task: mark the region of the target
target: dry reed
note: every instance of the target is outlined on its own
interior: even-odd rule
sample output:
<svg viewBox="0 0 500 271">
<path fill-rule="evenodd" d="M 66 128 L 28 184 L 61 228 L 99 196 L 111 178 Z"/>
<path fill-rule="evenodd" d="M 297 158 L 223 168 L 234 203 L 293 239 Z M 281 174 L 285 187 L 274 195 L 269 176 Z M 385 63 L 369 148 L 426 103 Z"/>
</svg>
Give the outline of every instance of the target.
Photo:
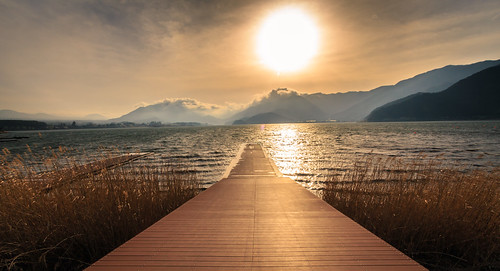
<svg viewBox="0 0 500 271">
<path fill-rule="evenodd" d="M 167 166 L 153 168 L 134 163 L 118 167 L 109 167 L 104 161 L 109 161 L 110 157 L 103 157 L 85 165 L 80 164 L 76 160 L 65 158 L 66 148 L 52 150 L 45 156 L 36 155 L 30 152 L 25 156 L 14 156 L 4 149 L 0 159 L 0 269 L 15 270 L 68 270 L 83 269 L 129 239 L 197 194 L 199 190 L 198 184 L 194 176 L 181 175 Z"/>
<path fill-rule="evenodd" d="M 354 170 L 333 177 L 326 185 L 323 195 L 325 201 L 386 241 L 425 266 L 434 270 L 498 270 L 500 266 L 500 169 L 468 170 L 439 163 L 439 159 L 416 159 L 410 162 L 394 158 L 366 157 L 355 164 Z"/>
</svg>

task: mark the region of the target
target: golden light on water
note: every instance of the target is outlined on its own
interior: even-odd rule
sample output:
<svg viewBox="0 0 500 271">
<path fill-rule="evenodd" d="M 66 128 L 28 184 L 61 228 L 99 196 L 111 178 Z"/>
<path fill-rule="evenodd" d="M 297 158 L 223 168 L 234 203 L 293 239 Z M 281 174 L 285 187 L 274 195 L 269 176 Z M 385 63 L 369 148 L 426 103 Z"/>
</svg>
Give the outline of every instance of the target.
<svg viewBox="0 0 500 271">
<path fill-rule="evenodd" d="M 277 73 L 295 71 L 305 67 L 316 54 L 318 50 L 319 38 L 318 30 L 312 19 L 299 9 L 293 8 L 286 8 L 277 11 L 267 18 L 262 25 L 257 38 L 257 53 L 262 63 L 266 66 L 276 71 Z"/>
<path fill-rule="evenodd" d="M 298 137 L 298 131 L 292 126 L 281 126 L 280 129 L 275 131 L 276 139 L 281 141 L 274 144 L 279 144 L 279 148 L 277 148 L 276 156 L 282 158 L 277 162 L 277 166 L 282 169 L 282 173 L 286 175 L 290 175 L 294 174 L 298 167 L 302 162 L 299 155 L 297 143 Z"/>
<path fill-rule="evenodd" d="M 304 135 L 297 129 L 301 126 L 297 124 L 280 124 L 278 125 L 266 126 L 269 131 L 269 139 L 267 143 L 270 147 L 269 151 L 271 151 L 276 165 L 284 176 L 291 177 L 299 173 L 310 173 L 304 162 L 304 157 L 302 156 L 303 148 L 302 142 Z"/>
</svg>

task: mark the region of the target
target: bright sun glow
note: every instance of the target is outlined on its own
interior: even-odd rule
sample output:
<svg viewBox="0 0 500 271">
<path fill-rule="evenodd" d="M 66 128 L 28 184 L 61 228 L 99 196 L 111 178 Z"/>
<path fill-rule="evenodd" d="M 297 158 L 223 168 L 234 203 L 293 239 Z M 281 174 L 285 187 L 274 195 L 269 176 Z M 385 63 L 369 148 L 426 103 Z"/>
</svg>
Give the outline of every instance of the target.
<svg viewBox="0 0 500 271">
<path fill-rule="evenodd" d="M 257 42 L 257 53 L 262 63 L 279 73 L 299 70 L 307 65 L 310 59 L 317 53 L 318 45 L 318 31 L 312 20 L 304 13 L 301 10 L 293 8 L 286 8 L 277 11 L 265 20 L 258 35 Z"/>
</svg>

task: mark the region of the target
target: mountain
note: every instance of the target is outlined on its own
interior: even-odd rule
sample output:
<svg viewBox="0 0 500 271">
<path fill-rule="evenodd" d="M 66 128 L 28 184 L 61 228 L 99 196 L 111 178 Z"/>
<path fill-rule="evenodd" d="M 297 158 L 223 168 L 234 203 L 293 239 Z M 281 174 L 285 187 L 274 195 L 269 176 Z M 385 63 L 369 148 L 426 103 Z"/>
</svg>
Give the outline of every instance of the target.
<svg viewBox="0 0 500 271">
<path fill-rule="evenodd" d="M 152 122 L 172 123 L 179 122 L 198 122 L 202 123 L 219 124 L 223 122 L 219 119 L 209 115 L 213 108 L 192 99 L 169 99 L 162 102 L 151 105 L 138 108 L 135 110 L 118 118 L 112 119 L 109 121 L 120 122 L 149 123 Z"/>
<path fill-rule="evenodd" d="M 89 114 L 85 116 L 81 119 L 84 120 L 99 120 L 104 121 L 102 120 L 106 120 L 108 119 L 104 116 L 99 114 Z"/>
<path fill-rule="evenodd" d="M 390 103 L 376 109 L 367 117 L 367 121 L 420 121 L 443 120 L 477 120 L 500 119 L 500 65 L 480 71 L 462 80 L 461 80 L 445 90 L 437 93 L 418 93 Z"/>
<path fill-rule="evenodd" d="M 460 80 L 486 69 L 500 64 L 500 60 L 490 60 L 467 65 L 451 65 L 429 71 L 399 82 L 395 85 L 378 87 L 369 91 L 365 91 L 325 94 L 323 93 L 305 94 L 284 88 L 271 91 L 268 95 L 251 103 L 249 106 L 230 117 L 222 119 L 215 117 L 234 113 L 234 107 L 206 104 L 189 98 L 177 99 L 168 99 L 155 104 L 138 108 L 118 118 L 107 120 L 111 122 L 132 122 L 140 124 L 154 122 L 170 123 L 183 122 L 194 122 L 214 124 L 233 123 L 269 123 L 317 121 L 333 120 L 342 121 L 360 121 L 364 119 L 375 109 L 386 104 L 417 93 L 435 93 L 445 90 Z M 55 116 L 46 114 L 29 114 L 8 110 L 0 110 L 0 119 L 5 119 L 50 121 L 73 120 L 72 118 Z M 80 119 L 95 122 L 107 122 L 102 115 L 93 114 Z"/>
<path fill-rule="evenodd" d="M 370 95 L 370 92 L 364 92 L 360 91 L 356 92 L 352 91 L 352 92 L 339 93 L 329 94 L 318 93 L 310 94 L 302 94 L 301 96 L 305 99 L 319 108 L 327 114 L 322 118 L 328 120 L 338 119 L 338 114 L 343 111 L 348 109 L 352 106 L 366 97 Z"/>
<path fill-rule="evenodd" d="M 12 110 L 0 110 L 0 120 L 31 120 L 52 122 L 56 122 L 63 121 L 63 122 L 70 121 L 76 121 L 77 123 L 81 123 L 87 121 L 100 122 L 104 122 L 107 118 L 99 114 L 90 114 L 86 116 L 79 118 L 63 116 L 59 116 L 42 113 L 32 114 L 20 112 Z"/>
<path fill-rule="evenodd" d="M 259 124 L 278 123 L 286 123 L 295 122 L 295 121 L 291 119 L 278 114 L 273 112 L 269 112 L 267 113 L 263 113 L 252 116 L 252 117 L 240 119 L 233 122 L 233 124 Z"/>
<path fill-rule="evenodd" d="M 485 61 L 467 65 L 451 65 L 436 69 L 399 82 L 395 85 L 391 86 L 384 86 L 371 90 L 360 100 L 355 103 L 347 109 L 333 115 L 337 120 L 346 121 L 359 121 L 365 118 L 372 110 L 385 104 L 419 92 L 432 93 L 438 92 L 446 89 L 458 81 L 487 68 L 495 66 L 500 64 L 500 60 L 494 61 Z"/>
<path fill-rule="evenodd" d="M 328 115 L 317 106 L 310 102 L 295 91 L 282 88 L 276 90 L 272 90 L 268 95 L 260 100 L 253 103 L 247 108 L 233 116 L 230 120 L 237 124 L 248 123 L 262 123 L 285 122 L 301 122 L 309 120 L 322 120 Z M 264 122 L 258 122 L 258 120 L 262 121 Z"/>
<path fill-rule="evenodd" d="M 282 123 L 286 118 L 293 122 L 299 122 L 309 120 L 361 121 L 376 108 L 388 103 L 420 92 L 429 93 L 435 93 L 446 89 L 460 80 L 487 68 L 500 64 L 500 60 L 494 61 L 485 61 L 467 65 L 451 65 L 429 71 L 399 82 L 391 86 L 383 86 L 367 91 L 326 94 L 322 93 L 302 94 L 284 89 L 274 90 L 262 99 L 254 102 L 246 109 L 230 118 L 229 122 L 246 123 L 253 121 L 272 122 L 273 118 Z"/>
<path fill-rule="evenodd" d="M 5 120 L 59 120 L 63 118 L 56 116 L 42 113 L 32 114 L 25 113 L 19 112 L 12 110 L 0 110 L 0 119 Z"/>
</svg>

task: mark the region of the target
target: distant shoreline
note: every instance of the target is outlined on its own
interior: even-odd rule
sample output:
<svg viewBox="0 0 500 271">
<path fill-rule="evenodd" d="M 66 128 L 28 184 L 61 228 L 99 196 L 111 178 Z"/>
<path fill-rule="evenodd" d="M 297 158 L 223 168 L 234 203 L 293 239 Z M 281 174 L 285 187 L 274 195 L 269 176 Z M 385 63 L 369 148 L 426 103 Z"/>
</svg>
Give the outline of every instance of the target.
<svg viewBox="0 0 500 271">
<path fill-rule="evenodd" d="M 112 128 L 146 127 L 167 127 L 206 126 L 209 124 L 196 122 L 182 122 L 168 123 L 154 122 L 137 124 L 132 122 L 121 122 L 117 123 L 115 122 L 99 124 L 90 122 L 80 121 L 78 123 L 75 121 L 50 121 L 22 120 L 0 120 L 0 132 L 11 131 L 22 131 L 45 130 L 57 130 L 80 129 Z"/>
</svg>

